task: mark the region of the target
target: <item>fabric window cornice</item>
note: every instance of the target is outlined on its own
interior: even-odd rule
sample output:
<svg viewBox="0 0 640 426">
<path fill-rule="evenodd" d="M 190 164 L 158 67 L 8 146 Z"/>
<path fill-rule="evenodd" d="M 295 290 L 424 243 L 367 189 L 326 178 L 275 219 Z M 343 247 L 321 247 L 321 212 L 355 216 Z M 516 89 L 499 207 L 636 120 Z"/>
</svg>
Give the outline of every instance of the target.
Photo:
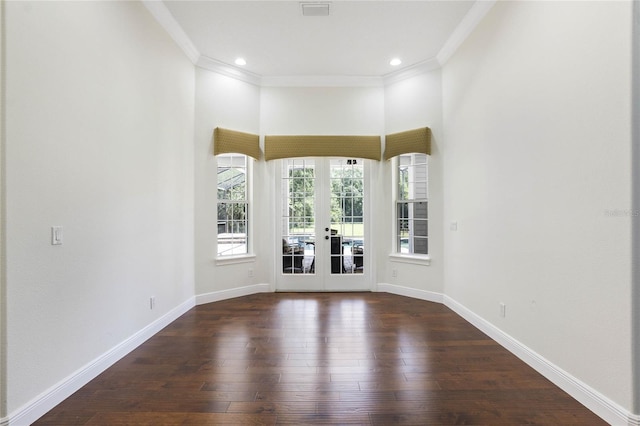
<svg viewBox="0 0 640 426">
<path fill-rule="evenodd" d="M 386 160 L 399 155 L 409 153 L 423 153 L 429 155 L 431 154 L 431 130 L 427 127 L 391 134 L 385 136 L 385 150 L 383 158 Z"/>
<path fill-rule="evenodd" d="M 259 136 L 257 135 L 216 127 L 214 130 L 213 154 L 216 155 L 228 153 L 238 153 L 253 157 L 258 161 L 261 157 L 261 152 L 259 142 Z"/>
<path fill-rule="evenodd" d="M 285 136 L 265 136 L 265 161 L 284 158 L 303 157 L 352 157 L 370 159 L 379 161 L 381 158 L 381 140 L 380 136 L 314 136 L 302 135 L 300 136 L 289 135 Z"/>
</svg>

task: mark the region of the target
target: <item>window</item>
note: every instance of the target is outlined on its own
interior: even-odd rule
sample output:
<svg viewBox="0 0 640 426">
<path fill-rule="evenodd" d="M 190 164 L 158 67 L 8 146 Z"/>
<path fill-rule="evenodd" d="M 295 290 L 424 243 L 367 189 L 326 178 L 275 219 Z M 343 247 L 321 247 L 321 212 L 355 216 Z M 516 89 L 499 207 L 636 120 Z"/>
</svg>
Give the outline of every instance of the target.
<svg viewBox="0 0 640 426">
<path fill-rule="evenodd" d="M 217 256 L 224 256 L 243 255 L 248 253 L 248 201 L 247 178 L 247 156 L 240 154 L 223 154 L 217 156 Z"/>
<path fill-rule="evenodd" d="M 396 252 L 404 254 L 428 255 L 428 193 L 427 154 L 404 154 L 397 157 L 397 183 L 398 181 L 396 208 Z"/>
</svg>

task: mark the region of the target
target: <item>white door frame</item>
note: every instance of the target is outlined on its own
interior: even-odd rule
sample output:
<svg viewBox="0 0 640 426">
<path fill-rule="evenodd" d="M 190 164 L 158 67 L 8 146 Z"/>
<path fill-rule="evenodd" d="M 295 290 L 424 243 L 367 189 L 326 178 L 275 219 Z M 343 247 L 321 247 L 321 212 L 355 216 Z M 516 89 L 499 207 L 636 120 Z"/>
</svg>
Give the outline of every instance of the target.
<svg viewBox="0 0 640 426">
<path fill-rule="evenodd" d="M 370 291 L 374 288 L 373 281 L 372 255 L 373 249 L 371 234 L 371 190 L 370 179 L 371 167 L 369 160 L 357 159 L 363 166 L 364 188 L 363 194 L 364 238 L 363 269 L 362 273 L 332 273 L 330 256 L 331 244 L 331 231 L 326 231 L 327 228 L 331 229 L 330 218 L 330 161 L 335 158 L 316 157 L 303 160 L 313 161 L 315 169 L 315 195 L 314 199 L 315 215 L 314 229 L 315 233 L 315 265 L 313 273 L 283 273 L 283 246 L 282 235 L 285 235 L 283 215 L 284 195 L 282 169 L 287 159 L 277 160 L 275 175 L 276 198 L 274 218 L 276 222 L 274 226 L 276 237 L 274 248 L 275 258 L 275 287 L 277 291 Z"/>
</svg>

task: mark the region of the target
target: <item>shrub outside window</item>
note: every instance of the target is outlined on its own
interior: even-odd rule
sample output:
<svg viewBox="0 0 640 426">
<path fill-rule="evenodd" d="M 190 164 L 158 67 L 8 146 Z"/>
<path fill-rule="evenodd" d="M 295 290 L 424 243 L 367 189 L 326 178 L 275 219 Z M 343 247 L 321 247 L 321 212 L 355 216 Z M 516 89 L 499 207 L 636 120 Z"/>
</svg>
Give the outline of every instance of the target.
<svg viewBox="0 0 640 426">
<path fill-rule="evenodd" d="M 397 183 L 398 181 L 396 208 L 396 252 L 404 254 L 428 255 L 428 201 L 427 154 L 405 154 L 398 156 Z"/>
</svg>

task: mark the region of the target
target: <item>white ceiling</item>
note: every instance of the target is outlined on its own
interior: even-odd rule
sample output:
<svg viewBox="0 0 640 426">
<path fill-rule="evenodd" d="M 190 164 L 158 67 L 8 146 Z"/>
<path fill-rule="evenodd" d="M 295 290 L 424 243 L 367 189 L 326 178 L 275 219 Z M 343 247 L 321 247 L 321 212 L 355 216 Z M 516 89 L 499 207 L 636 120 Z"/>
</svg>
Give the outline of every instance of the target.
<svg viewBox="0 0 640 426">
<path fill-rule="evenodd" d="M 460 28 L 475 1 L 451 0 L 409 1 L 357 1 L 335 0 L 330 3 L 330 16 L 303 17 L 300 1 L 210 1 L 164 0 L 164 5 L 177 24 L 172 33 L 183 32 L 201 60 L 207 58 L 261 77 L 293 76 L 297 77 L 320 76 L 380 77 L 430 61 L 436 61 L 438 55 Z M 237 57 L 244 57 L 248 64 L 242 68 L 233 64 Z M 399 67 L 393 67 L 388 63 L 395 56 L 403 61 Z"/>
</svg>

